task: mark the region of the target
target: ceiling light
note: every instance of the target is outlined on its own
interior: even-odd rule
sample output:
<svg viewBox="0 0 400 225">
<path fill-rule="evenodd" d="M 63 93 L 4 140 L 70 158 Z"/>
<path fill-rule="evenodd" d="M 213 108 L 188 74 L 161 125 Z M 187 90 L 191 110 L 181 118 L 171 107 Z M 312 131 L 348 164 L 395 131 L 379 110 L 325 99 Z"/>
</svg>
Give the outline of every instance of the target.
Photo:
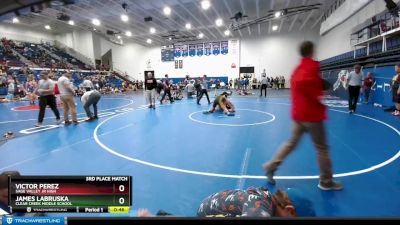
<svg viewBox="0 0 400 225">
<path fill-rule="evenodd" d="M 151 39 L 147 39 L 146 43 L 147 42 L 149 44 L 153 43 L 152 42 L 152 40 Z"/>
<path fill-rule="evenodd" d="M 204 34 L 202 33 L 201 33 L 197 36 L 201 39 L 204 38 Z"/>
<path fill-rule="evenodd" d="M 218 27 L 222 26 L 223 24 L 223 20 L 219 18 L 220 19 L 215 20 L 217 21 L 215 22 Z"/>
<path fill-rule="evenodd" d="M 272 28 L 273 31 L 277 31 L 279 27 L 277 26 L 279 25 L 274 25 Z"/>
<path fill-rule="evenodd" d="M 97 19 L 92 19 L 92 24 L 95 24 L 93 25 L 99 26 L 101 24 L 99 20 Z"/>
<path fill-rule="evenodd" d="M 126 14 L 122 14 L 121 16 L 121 20 L 124 22 L 128 22 L 129 18 Z"/>
<path fill-rule="evenodd" d="M 203 0 L 201 3 L 202 8 L 205 10 L 209 9 L 211 5 L 210 1 L 208 0 Z"/>
<path fill-rule="evenodd" d="M 19 23 L 19 19 L 16 17 L 15 16 L 12 20 L 13 23 Z"/>
<path fill-rule="evenodd" d="M 279 18 L 282 14 L 282 12 L 280 11 L 275 13 L 275 18 Z"/>
<path fill-rule="evenodd" d="M 169 37 L 169 40 L 172 41 L 172 37 Z"/>
<path fill-rule="evenodd" d="M 117 39 L 121 39 L 121 36 L 119 35 L 118 34 Z"/>
<path fill-rule="evenodd" d="M 167 7 L 164 8 L 163 11 L 165 15 L 169 16 L 171 13 L 171 8 L 167 6 Z"/>
<path fill-rule="evenodd" d="M 188 23 L 185 25 L 186 29 L 190 30 L 191 29 L 191 25 L 192 24 Z"/>
<path fill-rule="evenodd" d="M 68 23 L 68 24 L 74 26 L 72 25 L 76 25 L 75 24 L 73 20 L 69 20 Z"/>
<path fill-rule="evenodd" d="M 229 31 L 231 30 L 227 30 L 224 32 L 225 36 L 229 36 L 231 32 Z"/>
<path fill-rule="evenodd" d="M 133 34 L 129 31 L 126 31 L 125 35 L 129 37 L 133 36 L 131 35 Z"/>
<path fill-rule="evenodd" d="M 45 29 L 50 30 L 51 29 L 50 25 L 45 25 Z"/>
<path fill-rule="evenodd" d="M 150 33 L 152 34 L 156 33 L 156 29 L 152 27 L 151 29 L 150 27 Z"/>
<path fill-rule="evenodd" d="M 93 28 L 94 31 L 96 31 L 96 28 Z"/>
</svg>

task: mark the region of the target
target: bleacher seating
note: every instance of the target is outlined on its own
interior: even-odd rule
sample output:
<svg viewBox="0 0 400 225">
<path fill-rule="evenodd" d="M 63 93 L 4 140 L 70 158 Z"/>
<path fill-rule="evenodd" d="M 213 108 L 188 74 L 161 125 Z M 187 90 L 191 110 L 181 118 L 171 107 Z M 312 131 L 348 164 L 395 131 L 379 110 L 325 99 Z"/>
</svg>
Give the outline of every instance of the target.
<svg viewBox="0 0 400 225">
<path fill-rule="evenodd" d="M 85 63 L 84 63 L 70 55 L 62 50 L 52 46 L 45 44 L 42 45 L 42 46 L 50 51 L 61 58 L 66 60 L 67 62 L 76 66 L 80 69 L 84 70 L 85 69 L 90 68 L 86 66 Z"/>
</svg>

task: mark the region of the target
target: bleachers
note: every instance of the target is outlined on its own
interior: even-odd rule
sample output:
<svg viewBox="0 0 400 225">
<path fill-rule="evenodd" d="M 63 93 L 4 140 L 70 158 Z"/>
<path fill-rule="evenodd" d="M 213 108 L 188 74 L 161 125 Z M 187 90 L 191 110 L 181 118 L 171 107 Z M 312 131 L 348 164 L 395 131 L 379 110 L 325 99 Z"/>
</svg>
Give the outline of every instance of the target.
<svg viewBox="0 0 400 225">
<path fill-rule="evenodd" d="M 367 57 L 367 49 L 368 48 L 364 47 L 356 50 L 354 59 L 354 51 L 352 51 L 336 56 L 326 59 L 321 61 L 321 66 L 328 66 L 336 64 L 338 64 L 352 60 L 356 61 L 360 58 Z M 387 55 L 392 55 L 393 50 L 397 50 L 400 49 L 400 36 L 394 36 L 387 38 L 386 42 L 387 51 Z M 370 44 L 369 55 L 372 56 L 376 55 L 377 56 L 382 54 L 383 45 L 382 41 L 378 41 Z"/>
<path fill-rule="evenodd" d="M 69 63 L 74 64 L 72 65 L 78 66 L 79 69 L 86 69 L 86 67 L 85 63 L 84 63 L 70 55 L 62 50 L 55 47 L 44 44 L 42 46 L 63 59 L 64 59 Z"/>
</svg>

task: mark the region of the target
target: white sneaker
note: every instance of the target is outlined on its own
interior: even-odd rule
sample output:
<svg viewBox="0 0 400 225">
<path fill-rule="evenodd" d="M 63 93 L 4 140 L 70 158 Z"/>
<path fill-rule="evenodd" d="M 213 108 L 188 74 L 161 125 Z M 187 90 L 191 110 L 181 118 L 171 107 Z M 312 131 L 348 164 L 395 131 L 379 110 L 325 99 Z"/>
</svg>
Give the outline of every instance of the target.
<svg viewBox="0 0 400 225">
<path fill-rule="evenodd" d="M 59 125 L 63 122 L 62 121 L 61 119 L 57 120 L 56 119 L 56 124 Z"/>
<path fill-rule="evenodd" d="M 41 127 L 42 125 L 42 123 L 38 123 L 33 126 L 37 127 Z"/>
</svg>

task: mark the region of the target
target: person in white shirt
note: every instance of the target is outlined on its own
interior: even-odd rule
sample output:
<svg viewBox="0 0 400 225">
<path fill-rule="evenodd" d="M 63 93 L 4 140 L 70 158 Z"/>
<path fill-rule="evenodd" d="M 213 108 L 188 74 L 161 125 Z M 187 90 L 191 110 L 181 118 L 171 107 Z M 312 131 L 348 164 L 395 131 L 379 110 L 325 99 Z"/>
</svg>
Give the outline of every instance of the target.
<svg viewBox="0 0 400 225">
<path fill-rule="evenodd" d="M 90 89 L 94 89 L 94 85 L 93 85 L 92 81 L 88 80 L 90 79 L 85 78 L 81 85 L 81 87 L 85 89 L 88 88 Z"/>
<path fill-rule="evenodd" d="M 263 73 L 262 72 L 261 85 L 260 89 L 261 91 L 260 96 L 261 98 L 263 94 L 263 90 L 265 90 L 265 97 L 267 97 L 267 90 L 268 84 L 268 80 L 266 76 L 265 69 Z"/>
<path fill-rule="evenodd" d="M 355 112 L 356 110 L 357 105 L 359 97 L 363 79 L 364 75 L 361 71 L 361 65 L 355 65 L 354 67 L 354 71 L 350 72 L 350 73 L 347 79 L 349 96 L 349 113 L 351 114 Z"/>
<path fill-rule="evenodd" d="M 81 101 L 82 103 L 88 118 L 86 121 L 90 121 L 97 120 L 98 118 L 98 110 L 97 105 L 101 98 L 101 93 L 96 90 L 88 88 L 86 88 L 86 91 L 81 98 Z M 93 106 L 94 112 L 93 114 L 90 110 L 90 106 Z"/>
<path fill-rule="evenodd" d="M 64 115 L 65 125 L 70 125 L 71 121 L 69 121 L 69 112 L 71 112 L 72 120 L 72 124 L 76 125 L 78 124 L 77 117 L 77 113 L 76 106 L 74 98 L 75 94 L 75 91 L 71 82 L 70 83 L 71 74 L 69 73 L 64 73 L 58 80 L 57 84 L 60 92 L 60 97 L 64 107 Z"/>
<path fill-rule="evenodd" d="M 194 84 L 194 82 L 196 81 L 192 80 L 190 81 L 189 81 L 185 88 L 185 89 L 187 93 L 187 97 L 189 98 L 193 98 L 194 90 L 195 89 Z"/>
</svg>

